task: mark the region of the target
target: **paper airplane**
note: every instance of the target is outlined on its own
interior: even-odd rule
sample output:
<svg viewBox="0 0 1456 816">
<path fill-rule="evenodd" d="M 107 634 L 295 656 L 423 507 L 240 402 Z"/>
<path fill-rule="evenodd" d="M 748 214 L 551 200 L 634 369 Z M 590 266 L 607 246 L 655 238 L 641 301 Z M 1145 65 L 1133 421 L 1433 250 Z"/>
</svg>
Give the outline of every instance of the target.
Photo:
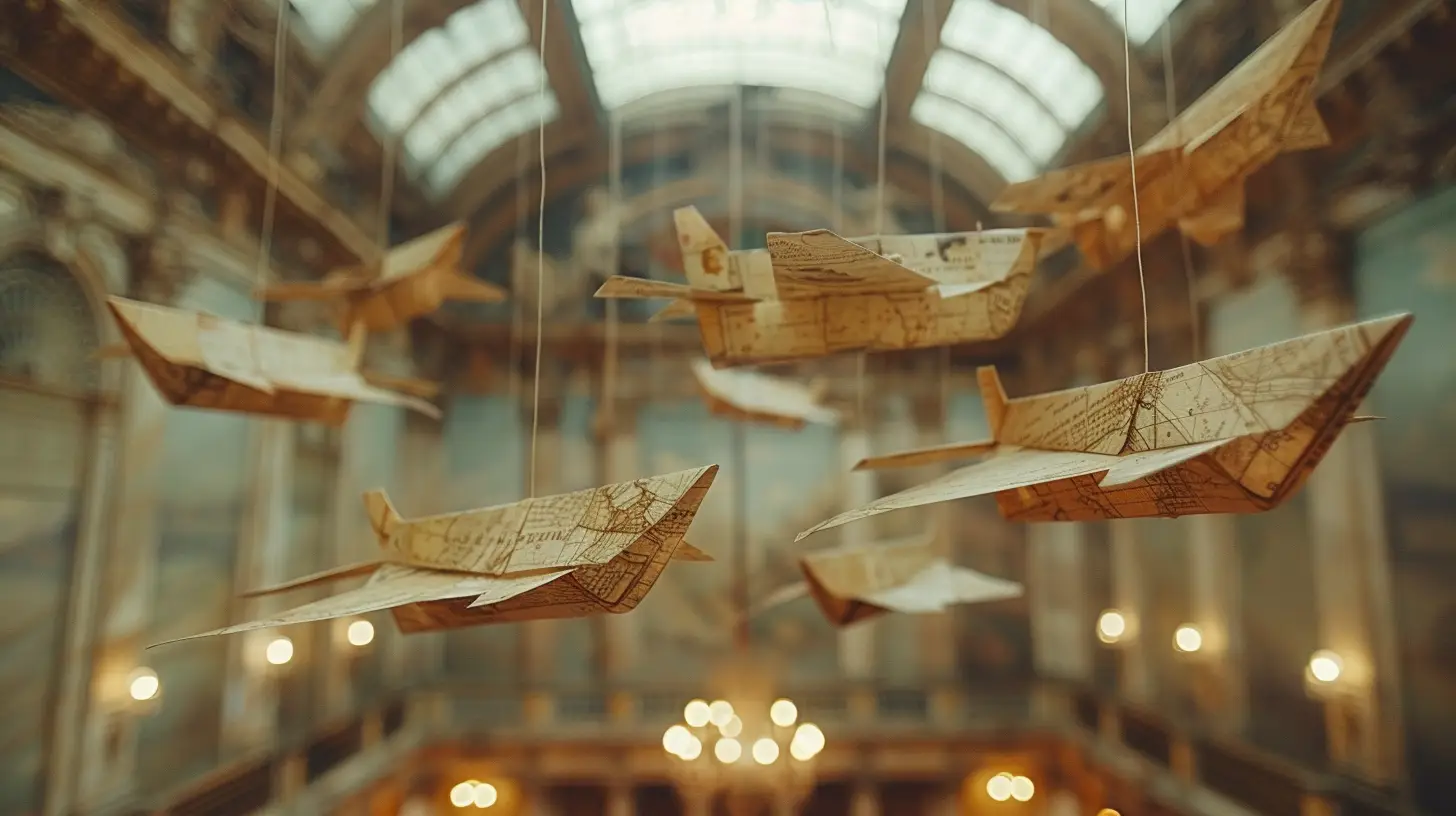
<svg viewBox="0 0 1456 816">
<path fill-rule="evenodd" d="M 352 333 L 349 344 L 319 337 L 233 321 L 205 313 L 140 302 L 113 296 L 106 300 L 127 345 L 103 349 L 102 357 L 134 356 L 162 397 L 172 405 L 301 420 L 313 420 L 335 425 L 343 424 L 354 401 L 401 406 L 438 419 L 439 409 L 420 398 L 381 387 L 391 386 L 417 393 L 429 391 L 426 383 L 383 375 L 362 374 L 358 369 L 365 341 L 362 328 Z"/>
<path fill-rule="evenodd" d="M 447 300 L 483 302 L 499 302 L 507 297 L 503 289 L 470 275 L 461 269 L 465 229 L 462 224 L 452 224 L 391 249 L 385 256 L 377 274 L 365 267 L 353 267 L 336 270 L 317 283 L 282 283 L 269 286 L 257 293 L 260 299 L 271 301 L 294 301 L 303 300 L 337 302 L 343 306 L 340 321 L 341 332 L 346 333 L 356 322 L 371 332 L 385 332 L 404 325 L 415 318 L 434 312 Z"/>
<path fill-rule="evenodd" d="M 249 593 L 253 597 L 368 575 L 365 585 L 274 615 L 183 638 L 179 640 L 250 631 L 390 610 L 401 632 L 411 633 L 485 624 L 627 612 L 636 607 L 671 560 L 708 561 L 712 558 L 683 539 L 719 468 L 715 465 L 483 509 L 402 520 L 381 490 L 364 494 L 365 508 L 383 553 L 380 560 L 336 568 Z"/>
<path fill-rule="evenodd" d="M 807 423 L 838 425 L 839 412 L 821 405 L 824 384 L 806 385 L 752 371 L 715 369 L 708 361 L 699 359 L 692 362 L 693 373 L 712 413 L 734 419 L 770 424 L 795 429 L 801 428 Z"/>
<path fill-rule="evenodd" d="M 940 612 L 952 605 L 986 602 L 1021 597 L 1023 585 L 953 565 L 935 552 L 933 536 L 921 536 L 888 544 L 856 545 L 822 550 L 799 558 L 799 565 L 805 580 L 785 587 L 771 594 L 756 607 L 759 612 L 805 595 L 811 596 L 830 623 L 839 628 L 891 612 L 918 614 Z"/>
<path fill-rule="evenodd" d="M 1327 146 L 1331 140 L 1314 103 L 1313 85 L 1325 59 L 1340 7 L 1339 0 L 1317 0 L 1135 152 L 1138 205 L 1143 242 L 1174 226 L 1200 244 L 1211 245 L 1244 227 L 1246 178 L 1281 154 Z M 1138 231 L 1134 223 L 1132 169 L 1127 154 L 1116 157 L 1056 170 L 1037 178 L 1007 187 L 991 205 L 997 211 L 1049 214 L 1070 230 L 1086 261 L 1096 268 L 1106 268 L 1134 251 Z"/>
<path fill-rule="evenodd" d="M 660 318 L 696 317 L 708 358 L 715 367 L 790 361 L 852 351 L 883 351 L 932 347 L 997 338 L 1007 333 L 1019 318 L 1037 257 L 1042 230 L 1008 229 L 948 234 L 846 239 L 826 230 L 767 234 L 767 249 L 731 252 L 694 206 L 673 212 L 688 285 L 614 275 L 595 294 L 603 298 L 672 298 Z"/>
<path fill-rule="evenodd" d="M 1008 400 L 993 366 L 977 370 L 993 440 L 935 447 L 864 460 L 855 469 L 916 466 L 987 453 L 993 457 L 827 520 L 797 538 L 893 510 L 994 493 L 1003 518 L 1020 521 L 1072 521 L 1261 512 L 1280 505 L 1297 491 L 1346 425 L 1365 418 L 1354 413 L 1411 325 L 1413 316 L 1403 314 L 1342 327 L 1170 370 L 1152 372 L 1102 384 Z"/>
</svg>

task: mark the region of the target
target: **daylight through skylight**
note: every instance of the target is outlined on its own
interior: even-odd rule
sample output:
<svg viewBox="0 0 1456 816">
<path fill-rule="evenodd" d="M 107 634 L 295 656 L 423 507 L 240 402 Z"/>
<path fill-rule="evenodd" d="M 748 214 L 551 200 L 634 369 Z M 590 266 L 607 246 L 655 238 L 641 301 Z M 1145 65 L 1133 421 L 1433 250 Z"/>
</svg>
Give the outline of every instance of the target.
<svg viewBox="0 0 1456 816">
<path fill-rule="evenodd" d="M 989 0 L 957 0 L 943 28 L 941 46 L 930 61 L 922 88 L 910 114 L 920 124 L 951 136 L 983 157 L 1009 181 L 1022 181 L 1035 175 L 1050 162 L 1104 98 L 1098 76 L 1059 40 L 1021 15 Z"/>
<path fill-rule="evenodd" d="M 1127 21 L 1126 29 L 1133 43 L 1141 45 L 1158 32 L 1182 0 L 1092 0 L 1100 6 L 1122 27 L 1126 17 Z"/>
<path fill-rule="evenodd" d="M 822 93 L 861 107 L 871 106 L 879 96 L 886 66 L 895 42 L 907 0 L 597 0 L 572 0 L 599 97 L 606 108 L 615 109 L 660 92 L 700 86 L 752 85 L 791 88 Z"/>
<path fill-rule="evenodd" d="M 376 78 L 368 95 L 372 127 L 382 137 L 401 137 L 401 159 L 412 176 L 423 179 L 428 192 L 435 197 L 446 195 L 469 169 L 496 148 L 558 116 L 558 102 L 549 87 L 543 101 L 537 94 L 545 69 L 529 37 L 529 31 L 516 0 L 481 0 L 452 14 L 443 26 L 430 30 L 411 42 Z"/>
<path fill-rule="evenodd" d="M 378 0 L 291 0 L 291 4 L 301 20 L 310 45 L 319 51 L 326 53 L 344 36 L 359 16 L 375 4 Z"/>
</svg>

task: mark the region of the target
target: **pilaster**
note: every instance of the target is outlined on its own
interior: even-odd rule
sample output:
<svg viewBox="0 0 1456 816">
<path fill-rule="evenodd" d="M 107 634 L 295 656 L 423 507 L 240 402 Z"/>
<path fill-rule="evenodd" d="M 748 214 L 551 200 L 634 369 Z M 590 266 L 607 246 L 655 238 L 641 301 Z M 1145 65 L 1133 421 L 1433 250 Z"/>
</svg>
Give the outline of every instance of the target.
<svg viewBox="0 0 1456 816">
<path fill-rule="evenodd" d="M 858 421 L 843 425 L 840 440 L 840 472 L 844 474 L 844 509 L 864 506 L 876 499 L 873 478 L 871 472 L 851 472 L 851 467 L 870 453 L 869 439 L 866 429 Z M 875 655 L 875 628 L 877 621 L 872 620 L 855 624 L 838 631 L 839 661 L 844 676 L 852 681 L 873 679 Z M 841 530 L 841 543 L 847 545 L 868 544 L 872 524 L 863 523 L 846 525 Z"/>
<path fill-rule="evenodd" d="M 1051 522 L 1027 525 L 1031 620 L 1034 662 L 1038 674 L 1044 677 L 1083 682 L 1090 681 L 1092 674 L 1092 652 L 1093 622 L 1087 620 L 1084 558 L 1081 525 Z"/>
<path fill-rule="evenodd" d="M 1185 519 L 1189 545 L 1191 619 L 1200 627 L 1205 637 L 1205 648 L 1218 656 L 1201 667 L 1206 684 L 1193 688 L 1193 700 L 1206 727 L 1231 735 L 1242 734 L 1247 714 L 1241 616 L 1239 606 L 1239 566 L 1234 518 L 1227 515 L 1200 515 Z"/>
<path fill-rule="evenodd" d="M 536 421 L 534 461 L 534 496 L 547 496 L 555 492 L 559 477 L 562 440 L 560 427 L 561 403 L 556 397 L 542 394 Z M 518 641 L 521 653 L 521 666 L 528 685 L 538 688 L 551 683 L 558 628 L 555 620 L 533 620 L 521 624 L 521 634 Z M 528 438 L 525 481 L 527 492 L 531 491 L 533 462 Z M 530 434 L 533 409 L 529 399 L 522 406 L 524 426 Z M 523 392 L 531 395 L 532 389 L 527 387 Z"/>
<path fill-rule="evenodd" d="M 1109 522 L 1109 529 L 1112 569 L 1112 591 L 1114 608 L 1124 616 L 1127 630 L 1116 646 L 1121 650 L 1119 685 L 1122 696 L 1133 702 L 1150 705 L 1154 702 L 1154 686 L 1148 650 L 1162 644 L 1150 645 L 1141 630 L 1146 611 L 1137 521 L 1121 519 Z"/>
<path fill-rule="evenodd" d="M 954 674 L 956 661 L 953 613 L 949 610 L 916 616 L 919 640 L 918 651 L 921 676 L 931 682 L 949 679 Z M 916 399 L 912 405 L 916 432 L 916 447 L 926 447 L 947 443 L 946 404 L 939 393 L 930 398 Z M 951 523 L 956 504 L 947 501 L 924 509 L 934 535 L 937 554 L 955 562 Z M 947 465 L 930 465 L 916 479 L 917 483 L 930 480 L 947 471 Z"/>
<path fill-rule="evenodd" d="M 878 786 L 871 781 L 861 780 L 855 784 L 852 790 L 850 806 L 850 816 L 881 816 L 882 810 Z"/>
<path fill-rule="evenodd" d="M 630 480 L 640 475 L 639 453 L 635 407 L 618 405 L 611 414 L 611 420 L 597 429 L 598 483 L 607 484 Z M 593 630 L 601 660 L 603 674 L 614 691 L 630 677 L 638 662 L 641 644 L 640 618 L 634 614 L 597 616 L 593 621 Z"/>
</svg>

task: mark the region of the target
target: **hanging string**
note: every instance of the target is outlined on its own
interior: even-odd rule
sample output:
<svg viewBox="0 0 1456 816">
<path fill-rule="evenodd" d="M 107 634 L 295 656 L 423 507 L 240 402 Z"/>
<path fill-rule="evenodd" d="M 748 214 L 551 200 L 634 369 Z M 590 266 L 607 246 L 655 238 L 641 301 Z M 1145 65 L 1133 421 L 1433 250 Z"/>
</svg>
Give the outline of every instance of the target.
<svg viewBox="0 0 1456 816">
<path fill-rule="evenodd" d="M 877 165 L 875 231 L 877 242 L 881 241 L 884 229 L 885 205 L 885 183 L 887 147 L 886 142 L 888 115 L 888 81 L 882 85 L 878 116 L 877 137 Z M 883 42 L 882 28 L 884 19 L 877 16 L 876 27 L 876 35 Z"/>
<path fill-rule="evenodd" d="M 1128 32 L 1130 0 L 1123 0 L 1123 19 L 1125 62 L 1125 98 L 1127 109 L 1127 126 L 1135 234 L 1135 248 L 1141 298 L 1143 329 L 1144 373 L 1150 372 L 1150 358 L 1148 304 L 1145 275 L 1142 254 L 1142 239 L 1138 193 L 1135 146 L 1133 130 L 1133 113 L 1131 83 L 1131 74 L 1132 66 L 1131 57 L 1130 36 Z"/>
<path fill-rule="evenodd" d="M 382 146 L 382 161 L 379 208 L 377 213 L 380 250 L 381 274 L 383 261 L 391 242 L 390 222 L 396 175 L 397 152 L 401 138 L 401 134 L 394 134 L 385 139 Z M 403 31 L 403 0 L 392 0 L 391 6 L 390 50 L 391 63 L 402 49 Z"/>
<path fill-rule="evenodd" d="M 1190 315 L 1193 361 L 1203 359 L 1201 317 L 1190 241 L 1180 228 L 1178 234 L 1180 241 Z M 1164 72 L 1165 98 L 1168 120 L 1171 127 L 1177 115 L 1177 92 L 1173 50 L 1172 27 L 1170 21 L 1165 21 L 1161 34 Z M 1177 181 L 1177 196 L 1181 200 L 1186 182 L 1185 166 L 1183 160 L 1184 154 L 1180 151 Z"/>
<path fill-rule="evenodd" d="M 279 163 L 282 150 L 283 114 L 286 104 L 284 78 L 287 62 L 287 32 L 290 9 L 280 4 L 275 31 L 273 73 L 273 86 L 270 121 L 267 174 L 258 254 L 254 278 L 260 284 L 265 280 L 271 266 L 271 256 L 279 179 Z"/>
<path fill-rule="evenodd" d="M 537 464 L 543 336 L 544 300 L 544 213 L 547 195 L 546 186 L 546 160 L 544 135 L 547 120 L 542 116 L 538 127 L 537 140 L 540 186 L 538 208 L 536 298 L 535 353 L 533 381 L 532 423 L 530 444 L 529 497 L 535 498 L 537 489 Z M 541 8 L 539 53 L 544 64 L 546 54 L 549 1 L 541 0 Z M 545 109 L 547 86 L 547 72 L 542 68 L 538 89 L 538 98 L 541 109 Z"/>
<path fill-rule="evenodd" d="M 612 433 L 615 425 L 615 399 L 618 370 L 619 315 L 617 298 L 607 298 L 605 302 L 605 346 L 604 350 L 602 408 L 610 423 L 606 430 Z M 622 123 L 618 113 L 610 113 L 609 128 L 609 200 L 614 214 L 620 213 L 622 192 Z M 613 218 L 610 274 L 618 274 L 620 266 L 622 231 L 621 218 Z M 616 479 L 621 475 L 608 473 L 606 480 Z"/>
<path fill-rule="evenodd" d="M 927 132 L 930 175 L 930 193 L 933 228 L 936 233 L 946 232 L 941 146 L 938 129 L 928 128 Z M 940 398 L 943 417 L 949 418 L 951 399 L 951 346 L 942 346 L 939 351 Z M 925 54 L 933 53 L 936 43 L 936 27 L 938 0 L 926 0 L 926 8 L 923 13 L 924 24 L 923 29 Z M 944 418 L 942 440 L 949 443 L 949 420 Z"/>
<path fill-rule="evenodd" d="M 509 367 L 508 392 L 513 404 L 521 396 L 521 356 L 523 351 L 521 341 L 521 330 L 525 317 L 524 296 L 523 276 L 517 265 L 521 259 L 521 254 L 517 250 L 524 244 L 529 204 L 528 191 L 524 181 L 527 164 L 527 138 L 524 134 L 516 138 L 516 161 L 515 180 L 517 221 L 515 237 L 509 261 L 512 277 L 513 290 L 519 286 L 521 291 L 513 291 L 510 331 L 508 339 L 508 353 Z"/>
</svg>

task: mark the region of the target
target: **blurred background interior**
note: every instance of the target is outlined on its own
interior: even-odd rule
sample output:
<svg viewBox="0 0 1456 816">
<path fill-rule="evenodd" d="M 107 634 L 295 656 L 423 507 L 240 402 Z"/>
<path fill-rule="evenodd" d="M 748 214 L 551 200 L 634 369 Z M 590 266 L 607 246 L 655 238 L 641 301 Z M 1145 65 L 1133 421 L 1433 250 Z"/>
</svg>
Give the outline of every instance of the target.
<svg viewBox="0 0 1456 816">
<path fill-rule="evenodd" d="M 1012 396 L 1098 382 L 1143 370 L 1136 262 L 1094 271 L 1071 246 L 1044 257 L 1018 327 L 1001 341 L 924 351 L 817 360 L 774 371 L 827 382 L 827 400 L 849 416 L 839 428 L 742 428 L 707 413 L 688 368 L 702 347 L 694 325 L 646 322 L 653 304 L 591 299 L 608 274 L 682 280 L 672 209 L 695 204 L 733 247 L 763 246 L 765 232 L 829 227 L 845 235 L 1027 225 L 988 210 L 1000 188 L 1058 166 L 1127 153 L 1129 121 L 1142 142 L 1307 4 L 1302 0 L 1128 0 L 1017 0 L 245 0 L 5 0 L 0 26 L 0 814 L 633 814 L 1371 815 L 1456 813 L 1456 447 L 1456 309 L 1456 21 L 1450 0 L 1346 0 L 1316 92 L 1333 144 L 1279 158 L 1250 179 L 1244 231 L 1206 249 L 1166 232 L 1144 246 L 1153 368 L 1165 368 L 1404 308 L 1418 320 L 1362 411 L 1390 419 L 1351 428 L 1298 497 L 1266 515 L 1013 526 L 985 498 L 880 518 L 834 537 L 893 538 L 934 529 L 960 564 L 1026 584 L 1024 598 L 923 616 L 889 616 L 837 632 L 807 600 L 762 613 L 735 639 L 742 604 L 797 578 L 795 532 L 937 471 L 849 474 L 860 456 L 986 434 L 973 367 L 995 362 Z M 718 563 L 676 568 L 632 614 L 400 636 L 387 614 L 147 650 L 145 645 L 227 624 L 264 607 L 236 592 L 366 556 L 374 546 L 358 493 L 384 486 L 406 517 L 511 502 L 525 495 L 534 395 L 539 386 L 538 491 L 561 492 L 709 463 L 743 463 L 742 479 L 719 478 L 690 534 Z M 360 404 L 342 429 L 168 407 L 134 363 L 96 354 L 118 337 L 102 300 L 111 293 L 337 337 L 331 313 L 310 302 L 263 306 L 251 294 L 266 275 L 308 281 L 457 219 L 466 225 L 465 267 L 511 292 L 502 304 L 455 304 L 368 343 L 373 368 L 442 382 L 443 421 Z"/>
</svg>

